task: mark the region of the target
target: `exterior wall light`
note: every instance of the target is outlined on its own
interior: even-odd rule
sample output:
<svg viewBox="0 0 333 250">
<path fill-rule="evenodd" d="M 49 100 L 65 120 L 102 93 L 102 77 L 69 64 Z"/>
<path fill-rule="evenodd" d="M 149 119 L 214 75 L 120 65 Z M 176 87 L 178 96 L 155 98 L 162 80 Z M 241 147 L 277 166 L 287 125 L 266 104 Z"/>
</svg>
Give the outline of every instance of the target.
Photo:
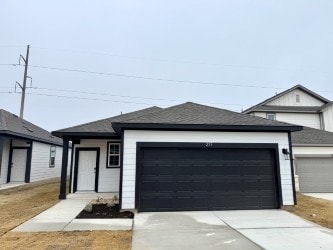
<svg viewBox="0 0 333 250">
<path fill-rule="evenodd" d="M 290 153 L 287 148 L 283 148 L 282 151 L 283 155 L 284 153 L 285 160 L 289 160 L 290 158 Z"/>
</svg>

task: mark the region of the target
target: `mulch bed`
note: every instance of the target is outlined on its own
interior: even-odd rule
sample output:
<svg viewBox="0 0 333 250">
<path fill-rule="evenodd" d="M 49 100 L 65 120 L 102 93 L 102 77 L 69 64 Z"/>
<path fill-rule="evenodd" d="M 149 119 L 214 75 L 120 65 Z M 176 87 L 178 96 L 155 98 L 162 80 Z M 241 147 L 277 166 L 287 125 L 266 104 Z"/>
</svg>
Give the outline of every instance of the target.
<svg viewBox="0 0 333 250">
<path fill-rule="evenodd" d="M 92 211 L 90 212 L 83 210 L 76 218 L 80 219 L 95 218 L 103 218 L 107 219 L 118 218 L 134 218 L 134 213 L 127 211 L 120 212 L 120 208 L 118 204 L 111 207 L 106 204 L 93 204 L 92 207 Z"/>
</svg>

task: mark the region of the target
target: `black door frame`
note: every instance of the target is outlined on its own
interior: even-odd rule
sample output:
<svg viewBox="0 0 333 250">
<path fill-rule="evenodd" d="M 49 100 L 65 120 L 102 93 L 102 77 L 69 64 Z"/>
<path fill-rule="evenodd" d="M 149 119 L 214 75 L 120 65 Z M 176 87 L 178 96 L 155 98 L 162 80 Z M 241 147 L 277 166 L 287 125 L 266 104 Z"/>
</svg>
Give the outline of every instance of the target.
<svg viewBox="0 0 333 250">
<path fill-rule="evenodd" d="M 13 161 L 13 151 L 16 149 L 26 149 L 27 151 L 26 164 L 25 171 L 25 175 L 24 182 L 26 183 L 30 183 L 31 164 L 32 154 L 32 142 L 30 142 L 30 146 L 26 147 L 22 146 L 12 146 L 12 139 L 10 143 L 9 159 L 8 164 L 7 178 L 7 182 L 8 184 L 11 180 L 11 169 L 13 164 L 12 159 Z"/>
<path fill-rule="evenodd" d="M 140 212 L 140 198 L 141 182 L 141 178 L 142 160 L 141 162 L 142 154 L 142 148 L 150 147 L 159 148 L 195 148 L 210 149 L 214 148 L 223 149 L 270 149 L 273 154 L 274 169 L 275 179 L 275 187 L 277 192 L 276 199 L 278 207 L 281 207 L 283 203 L 282 198 L 282 188 L 281 183 L 280 172 L 279 151 L 278 144 L 274 143 L 213 143 L 209 142 L 205 143 L 186 143 L 164 142 L 136 142 L 136 172 L 135 195 L 135 208 Z"/>
<path fill-rule="evenodd" d="M 99 171 L 100 153 L 100 148 L 96 147 L 87 147 L 85 148 L 76 148 L 75 151 L 75 156 L 74 175 L 73 188 L 73 192 L 74 194 L 77 190 L 78 169 L 79 167 L 79 155 L 80 151 L 96 151 L 96 165 L 95 184 L 95 192 L 98 192 Z"/>
</svg>

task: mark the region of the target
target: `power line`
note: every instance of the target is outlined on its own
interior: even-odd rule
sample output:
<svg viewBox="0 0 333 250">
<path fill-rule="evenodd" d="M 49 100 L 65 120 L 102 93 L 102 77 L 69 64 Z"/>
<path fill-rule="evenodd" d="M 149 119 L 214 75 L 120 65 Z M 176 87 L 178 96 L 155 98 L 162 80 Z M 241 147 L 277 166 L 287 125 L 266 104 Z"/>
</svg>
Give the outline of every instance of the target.
<svg viewBox="0 0 333 250">
<path fill-rule="evenodd" d="M 98 101 L 111 102 L 122 103 L 133 104 L 150 105 L 162 105 L 160 104 L 153 103 L 135 102 L 125 101 L 113 100 L 107 99 L 91 98 L 83 97 L 71 96 L 57 95 L 47 94 L 39 93 L 35 93 L 27 92 L 28 95 L 32 95 L 43 96 L 52 97 L 65 98 L 72 99 L 87 100 Z"/>
<path fill-rule="evenodd" d="M 25 46 L 20 46 L 6 45 L 0 45 L 0 48 L 18 48 L 27 47 Z"/>
<path fill-rule="evenodd" d="M 1 63 L 0 66 L 17 66 L 20 64 L 14 64 L 16 63 L 11 64 L 7 63 Z"/>
<path fill-rule="evenodd" d="M 130 78 L 147 80 L 164 81 L 168 82 L 185 83 L 193 84 L 206 85 L 224 86 L 235 87 L 257 88 L 268 89 L 280 90 L 284 90 L 287 88 L 279 87 L 268 86 L 256 85 L 252 85 L 232 84 L 222 83 L 210 82 L 196 81 L 182 80 L 176 79 L 162 78 L 133 75 L 121 74 L 102 72 L 85 70 L 77 69 L 62 68 L 56 67 L 37 65 L 30 65 L 30 67 L 43 69 L 54 70 L 72 72 L 83 73 L 92 74 L 103 75 L 119 77 Z M 323 92 L 332 93 L 333 91 L 327 90 L 319 90 L 316 92 Z M 15 64 L 5 64 L 3 65 L 21 66 L 23 65 Z"/>
<path fill-rule="evenodd" d="M 163 101 L 174 102 L 186 102 L 185 100 L 177 99 L 167 99 L 161 98 L 143 97 L 135 96 L 123 95 L 119 95 L 106 93 L 94 92 L 83 91 L 73 90 L 69 90 L 61 89 L 49 88 L 37 87 L 33 86 L 35 87 L 30 87 L 30 89 L 44 90 L 53 91 L 65 92 L 74 93 L 87 94 L 104 96 L 108 96 L 124 98 L 142 99 L 149 100 Z M 228 103 L 210 102 L 204 102 L 207 104 L 218 104 L 222 105 L 239 106 L 246 106 L 249 104 L 232 104 Z"/>
<path fill-rule="evenodd" d="M 57 48 L 35 47 L 31 47 L 35 49 L 46 50 L 59 51 L 63 52 L 76 53 L 93 54 L 113 57 L 129 59 L 148 61 L 152 61 L 166 63 L 188 64 L 201 65 L 219 67 L 224 67 L 245 68 L 252 69 L 267 70 L 290 71 L 303 71 L 307 72 L 326 73 L 324 74 L 330 73 L 330 72 L 311 69 L 297 69 L 285 68 L 281 68 L 262 66 L 258 66 L 240 65 L 232 64 L 212 63 L 195 61 L 181 60 L 177 60 L 171 59 L 173 60 L 165 59 L 151 58 L 135 56 L 131 56 L 125 55 L 115 54 L 104 52 L 93 51 L 83 50 L 76 50 L 65 48 L 66 49 Z"/>
<path fill-rule="evenodd" d="M 278 87 L 254 85 L 229 84 L 225 83 L 208 82 L 198 81 L 180 80 L 176 79 L 164 78 L 159 78 L 143 76 L 133 75 L 121 74 L 102 72 L 85 70 L 75 69 L 63 68 L 46 66 L 36 65 L 29 65 L 30 67 L 37 68 L 53 70 L 72 72 L 83 73 L 101 75 L 129 78 L 148 80 L 161 81 L 169 82 L 184 83 L 194 84 L 205 85 L 224 86 L 237 87 L 256 88 L 271 89 L 284 89 L 286 88 Z"/>
</svg>

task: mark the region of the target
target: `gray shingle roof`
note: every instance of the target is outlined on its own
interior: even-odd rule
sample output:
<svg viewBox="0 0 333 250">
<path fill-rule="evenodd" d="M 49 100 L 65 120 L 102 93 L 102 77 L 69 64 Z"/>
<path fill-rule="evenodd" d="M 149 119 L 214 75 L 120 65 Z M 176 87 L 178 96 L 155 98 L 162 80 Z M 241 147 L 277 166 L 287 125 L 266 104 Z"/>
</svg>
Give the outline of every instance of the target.
<svg viewBox="0 0 333 250">
<path fill-rule="evenodd" d="M 329 144 L 333 145 L 333 133 L 327 131 L 315 129 L 307 127 L 304 127 L 302 131 L 293 132 L 291 135 L 292 137 L 292 143 L 293 145 L 297 144 L 306 145 L 329 145 Z"/>
<path fill-rule="evenodd" d="M 58 138 L 53 136 L 47 131 L 25 120 L 18 117 L 18 116 L 11 113 L 5 110 L 0 109 L 0 134 L 4 134 L 18 136 L 24 138 L 32 139 L 34 140 L 41 141 L 53 144 L 62 144 L 62 140 Z"/>
<path fill-rule="evenodd" d="M 155 106 L 149 108 L 133 112 L 120 115 L 100 120 L 87 123 L 67 128 L 55 131 L 51 133 L 57 136 L 62 136 L 63 134 L 80 133 L 84 134 L 85 133 L 92 133 L 111 134 L 115 133 L 115 132 L 111 126 L 112 122 L 119 122 L 123 120 L 128 119 L 139 117 L 145 115 L 156 112 L 163 109 Z"/>
<path fill-rule="evenodd" d="M 120 124 L 124 123 L 131 124 L 178 124 L 201 125 L 233 125 L 240 126 L 238 125 L 253 126 L 280 126 L 291 127 L 297 125 L 292 125 L 287 123 L 270 120 L 250 115 L 238 113 L 227 110 L 203 105 L 189 102 L 174 106 L 146 115 L 121 121 Z"/>
<path fill-rule="evenodd" d="M 326 105 L 320 106 L 278 106 L 268 105 L 264 105 L 262 106 L 256 106 L 251 109 L 251 112 L 256 111 L 273 111 L 271 112 L 278 111 L 282 111 L 301 112 L 318 112 Z"/>
</svg>

